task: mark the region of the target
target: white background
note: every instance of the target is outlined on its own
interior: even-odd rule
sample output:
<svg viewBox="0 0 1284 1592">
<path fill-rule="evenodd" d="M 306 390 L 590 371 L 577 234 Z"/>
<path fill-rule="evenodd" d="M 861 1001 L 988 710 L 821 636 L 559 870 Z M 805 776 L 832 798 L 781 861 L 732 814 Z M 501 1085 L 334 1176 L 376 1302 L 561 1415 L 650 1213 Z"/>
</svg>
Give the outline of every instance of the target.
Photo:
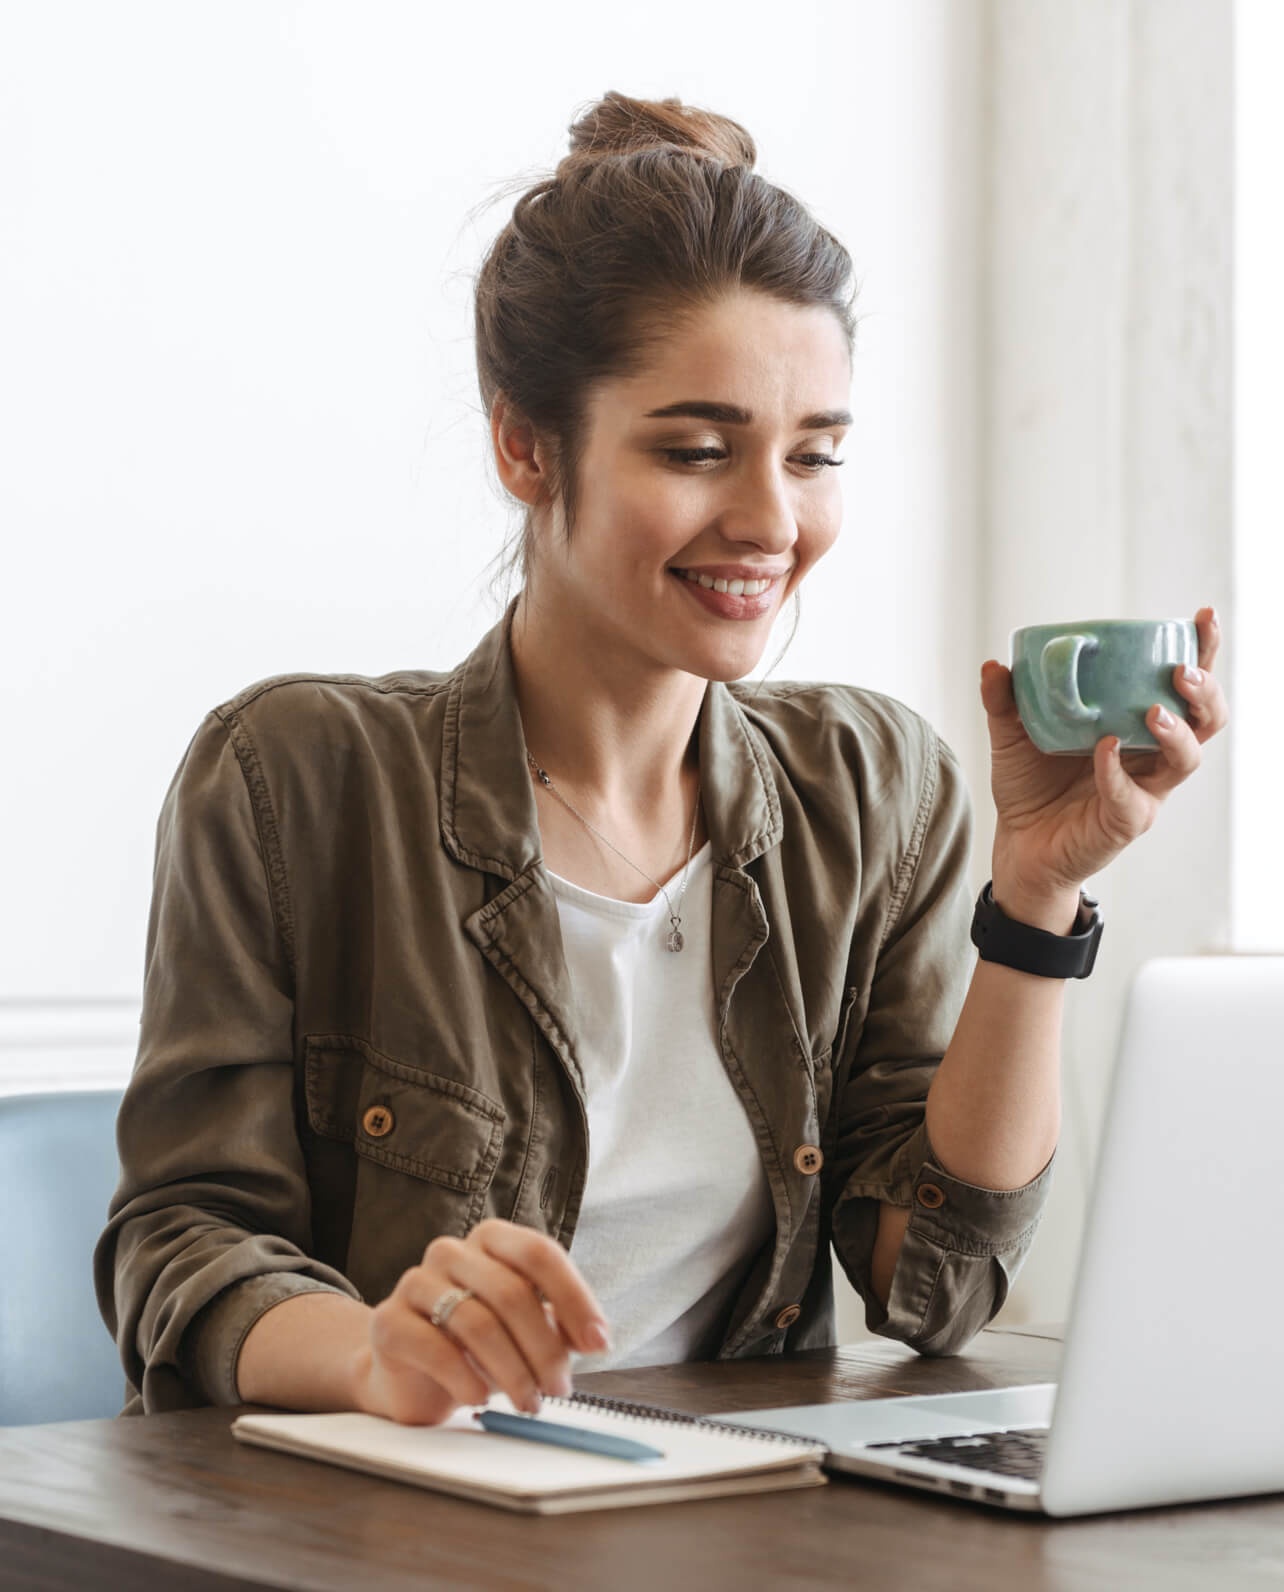
<svg viewBox="0 0 1284 1592">
<path fill-rule="evenodd" d="M 575 108 L 613 86 L 641 96 L 677 93 L 737 117 L 758 138 L 767 175 L 800 192 L 851 248 L 864 284 L 846 537 L 812 590 L 788 671 L 875 683 L 941 720 L 949 692 L 939 639 L 953 541 L 968 542 L 972 504 L 953 476 L 974 419 L 953 398 L 941 354 L 946 280 L 967 304 L 972 251 L 952 217 L 945 123 L 960 27 L 942 10 L 859 5 L 793 26 L 779 53 L 756 26 L 704 30 L 685 4 L 658 4 L 625 50 L 611 27 L 570 30 L 532 73 L 527 8 L 492 8 L 481 54 L 475 13 L 417 5 L 55 4 L 8 9 L 0 54 L 5 246 L 0 265 L 5 360 L 3 521 L 10 550 L 0 695 L 11 769 L 0 793 L 7 882 L 0 994 L 134 996 L 140 985 L 154 818 L 181 752 L 204 711 L 254 679 L 280 671 L 450 667 L 490 621 L 484 573 L 510 522 L 483 465 L 486 434 L 472 368 L 470 276 L 507 207 L 468 216 L 503 181 L 557 161 Z"/>
<path fill-rule="evenodd" d="M 1284 616 L 1284 449 L 1281 445 L 1279 385 L 1284 365 L 1284 212 L 1280 202 L 1280 150 L 1284 148 L 1284 104 L 1277 69 L 1284 56 L 1284 7 L 1275 0 L 1237 0 L 1235 46 L 1236 100 L 1235 403 L 1235 495 L 1237 667 L 1234 681 L 1237 728 L 1232 801 L 1234 943 L 1242 949 L 1284 950 L 1284 855 L 1280 840 L 1280 817 L 1284 802 L 1284 739 L 1273 731 L 1280 676 L 1280 637 Z"/>
</svg>

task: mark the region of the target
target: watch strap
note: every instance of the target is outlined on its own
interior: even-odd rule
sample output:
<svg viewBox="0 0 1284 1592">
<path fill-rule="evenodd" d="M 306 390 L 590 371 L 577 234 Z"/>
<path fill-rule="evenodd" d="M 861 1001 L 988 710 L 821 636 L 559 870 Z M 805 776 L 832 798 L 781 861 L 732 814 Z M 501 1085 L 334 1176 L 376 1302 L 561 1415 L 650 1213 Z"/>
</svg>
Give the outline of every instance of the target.
<svg viewBox="0 0 1284 1592">
<path fill-rule="evenodd" d="M 1081 890 L 1079 908 L 1071 934 L 1060 935 L 1011 919 L 996 905 L 991 881 L 984 886 L 977 901 L 971 928 L 971 938 L 982 960 L 998 963 L 1033 975 L 1054 978 L 1087 978 L 1094 965 L 1103 925 L 1098 902 Z"/>
</svg>

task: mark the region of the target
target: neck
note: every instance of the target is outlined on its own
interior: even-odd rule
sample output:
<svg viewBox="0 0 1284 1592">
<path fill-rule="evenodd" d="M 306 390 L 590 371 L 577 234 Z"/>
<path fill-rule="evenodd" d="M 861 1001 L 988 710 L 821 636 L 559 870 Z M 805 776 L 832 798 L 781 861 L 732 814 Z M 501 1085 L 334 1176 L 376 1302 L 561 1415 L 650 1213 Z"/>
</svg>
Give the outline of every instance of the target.
<svg viewBox="0 0 1284 1592">
<path fill-rule="evenodd" d="M 527 589 L 519 600 L 510 636 L 519 707 L 528 748 L 559 786 L 589 797 L 603 809 L 647 811 L 667 804 L 698 774 L 695 729 L 707 685 L 703 678 L 672 669 L 661 669 L 615 647 L 590 627 L 565 622 L 541 607 Z"/>
</svg>

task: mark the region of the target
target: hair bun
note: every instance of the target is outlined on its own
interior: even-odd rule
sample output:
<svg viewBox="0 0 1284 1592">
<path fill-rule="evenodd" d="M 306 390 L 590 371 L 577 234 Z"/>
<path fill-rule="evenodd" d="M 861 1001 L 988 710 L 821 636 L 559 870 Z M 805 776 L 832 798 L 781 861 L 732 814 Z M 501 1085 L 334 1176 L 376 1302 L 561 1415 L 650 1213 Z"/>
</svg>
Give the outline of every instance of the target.
<svg viewBox="0 0 1284 1592">
<path fill-rule="evenodd" d="M 734 120 L 685 104 L 675 97 L 653 102 L 635 99 L 611 90 L 602 99 L 582 113 L 570 126 L 570 160 L 578 163 L 590 158 L 665 147 L 678 148 L 716 159 L 727 166 L 753 168 L 757 149 L 749 133 Z"/>
</svg>

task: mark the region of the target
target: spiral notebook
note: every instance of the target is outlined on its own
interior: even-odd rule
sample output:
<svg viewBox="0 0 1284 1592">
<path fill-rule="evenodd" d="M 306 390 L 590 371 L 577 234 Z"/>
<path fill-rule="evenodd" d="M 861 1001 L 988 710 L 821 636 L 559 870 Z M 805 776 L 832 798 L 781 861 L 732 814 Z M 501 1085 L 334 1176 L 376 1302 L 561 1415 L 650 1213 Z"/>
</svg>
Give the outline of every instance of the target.
<svg viewBox="0 0 1284 1592">
<path fill-rule="evenodd" d="M 547 1420 L 636 1439 L 662 1451 L 662 1458 L 637 1462 L 538 1443 L 481 1430 L 469 1410 L 460 1410 L 439 1426 L 410 1426 L 360 1413 L 244 1415 L 233 1421 L 233 1435 L 241 1440 L 522 1512 L 552 1514 L 820 1485 L 826 1480 L 820 1469 L 825 1445 L 643 1405 L 574 1394 L 545 1400 L 542 1414 Z M 488 1408 L 512 1414 L 514 1406 L 497 1396 Z"/>
</svg>

